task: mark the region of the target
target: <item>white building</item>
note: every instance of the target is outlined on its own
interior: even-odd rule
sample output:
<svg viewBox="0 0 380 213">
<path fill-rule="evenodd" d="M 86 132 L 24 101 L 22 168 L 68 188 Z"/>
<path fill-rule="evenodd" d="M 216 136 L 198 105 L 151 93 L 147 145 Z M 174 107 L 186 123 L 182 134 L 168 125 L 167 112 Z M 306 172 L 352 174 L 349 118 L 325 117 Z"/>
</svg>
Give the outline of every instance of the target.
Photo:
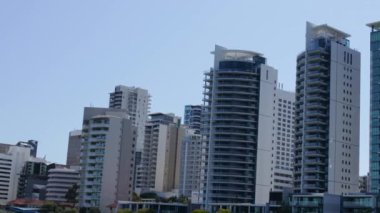
<svg viewBox="0 0 380 213">
<path fill-rule="evenodd" d="M 16 199 L 17 195 L 18 185 L 20 174 L 24 166 L 25 162 L 31 158 L 31 151 L 30 147 L 15 146 L 13 145 L 7 146 L 4 144 L 2 152 L 0 154 L 0 205 L 6 205 L 10 201 Z"/>
<path fill-rule="evenodd" d="M 281 89 L 277 89 L 276 94 L 275 101 L 273 106 L 274 112 L 274 118 L 273 122 L 274 126 L 274 133 L 272 143 L 273 147 L 272 151 L 271 172 L 272 170 L 271 179 L 271 191 L 280 191 L 284 189 L 289 189 L 290 191 L 293 187 L 293 171 L 294 149 L 294 127 L 295 105 L 295 93 L 287 91 Z"/>
<path fill-rule="evenodd" d="M 141 152 L 142 148 L 143 150 L 144 142 L 145 126 L 147 121 L 150 108 L 150 100 L 151 102 L 150 96 L 147 90 L 141 88 L 135 87 L 130 87 L 122 85 L 115 86 L 114 92 L 110 93 L 110 97 L 109 106 L 111 108 L 121 109 L 126 110 L 131 119 L 133 124 L 137 127 L 137 138 L 136 151 Z"/>
<path fill-rule="evenodd" d="M 136 183 L 138 188 L 141 188 L 142 192 L 147 191 L 166 192 L 170 192 L 179 187 L 180 165 L 181 142 L 183 135 L 183 130 L 180 124 L 180 118 L 175 116 L 174 114 L 155 113 L 150 115 L 150 119 L 146 125 L 145 132 L 145 140 L 142 161 L 141 168 L 139 171 Z"/>
<path fill-rule="evenodd" d="M 134 157 L 134 153 L 136 142 L 136 128 L 129 119 L 126 110 L 102 108 L 93 108 L 92 107 L 84 109 L 82 136 L 83 136 L 81 156 L 81 168 L 80 194 L 79 198 L 81 207 L 99 207 L 102 212 L 106 212 L 106 206 L 120 200 L 130 200 L 132 195 L 133 189 Z"/>
<path fill-rule="evenodd" d="M 184 135 L 182 140 L 181 163 L 181 168 L 179 192 L 180 194 L 185 196 L 191 198 L 192 192 L 196 193 L 200 193 L 200 180 L 201 168 L 202 150 L 201 135 L 196 133 L 198 130 L 190 128 L 186 126 L 184 128 Z"/>
<path fill-rule="evenodd" d="M 306 50 L 297 56 L 296 88 L 295 153 L 295 172 L 294 187 L 296 193 L 327 193 L 339 195 L 358 191 L 359 163 L 359 141 L 360 119 L 360 53 L 349 46 L 348 34 L 327 25 L 314 25 L 307 22 L 306 43 Z"/>
<path fill-rule="evenodd" d="M 273 129 L 273 104 L 275 100 L 275 92 L 277 84 L 277 70 L 267 65 L 266 60 L 260 53 L 242 50 L 230 50 L 216 45 L 214 53 L 214 68 L 205 73 L 204 122 L 203 126 L 204 130 L 203 140 L 204 144 L 201 180 L 203 202 L 208 210 L 213 211 L 218 209 L 212 209 L 219 203 L 253 203 L 259 205 L 265 205 L 269 200 L 269 194 L 271 187 L 271 169 L 270 165 L 272 149 Z"/>
<path fill-rule="evenodd" d="M 67 202 L 67 199 L 65 197 L 68 190 L 73 187 L 74 184 L 79 184 L 80 177 L 79 175 L 79 171 L 77 170 L 65 168 L 61 168 L 55 168 L 48 170 L 48 179 L 46 187 L 46 200 L 52 201 L 63 202 Z"/>
</svg>

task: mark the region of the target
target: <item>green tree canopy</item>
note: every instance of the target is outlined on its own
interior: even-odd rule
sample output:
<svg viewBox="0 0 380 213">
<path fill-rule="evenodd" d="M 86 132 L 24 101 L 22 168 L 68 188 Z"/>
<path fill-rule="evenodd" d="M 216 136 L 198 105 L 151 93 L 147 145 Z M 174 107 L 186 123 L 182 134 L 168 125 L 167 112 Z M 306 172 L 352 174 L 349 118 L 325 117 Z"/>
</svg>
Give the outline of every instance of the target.
<svg viewBox="0 0 380 213">
<path fill-rule="evenodd" d="M 119 213 L 131 213 L 133 212 L 129 209 L 120 209 L 116 212 Z"/>
<path fill-rule="evenodd" d="M 79 186 L 76 184 L 75 184 L 70 188 L 69 188 L 65 196 L 66 199 L 68 203 L 72 203 L 75 207 L 75 204 L 78 202 L 77 199 Z"/>
<path fill-rule="evenodd" d="M 93 207 L 91 208 L 90 208 L 88 212 L 91 213 L 101 213 L 101 211 L 97 208 Z"/>
<path fill-rule="evenodd" d="M 200 209 L 196 209 L 191 212 L 193 213 L 210 213 L 208 211 Z"/>
<path fill-rule="evenodd" d="M 154 210 L 146 208 L 141 209 L 137 210 L 137 213 L 154 213 Z"/>
<path fill-rule="evenodd" d="M 231 213 L 230 210 L 221 208 L 216 212 L 219 213 Z"/>
</svg>

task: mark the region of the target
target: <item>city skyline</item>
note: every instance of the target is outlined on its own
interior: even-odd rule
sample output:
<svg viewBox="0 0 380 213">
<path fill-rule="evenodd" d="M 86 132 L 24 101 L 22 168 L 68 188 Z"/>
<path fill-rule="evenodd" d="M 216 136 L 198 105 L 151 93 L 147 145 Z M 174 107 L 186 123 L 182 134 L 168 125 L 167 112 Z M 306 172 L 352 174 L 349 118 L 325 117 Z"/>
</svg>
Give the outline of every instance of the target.
<svg viewBox="0 0 380 213">
<path fill-rule="evenodd" d="M 151 7 L 147 7 L 142 3 L 115 3 L 103 4 L 69 3 L 65 4 L 54 2 L 35 3 L 29 2 L 4 2 L 0 4 L 0 24 L 5 30 L 0 36 L 0 72 L 4 77 L 0 79 L 1 118 L 8 122 L 0 124 L 1 142 L 11 143 L 32 138 L 40 142 L 39 156 L 46 155 L 49 160 L 61 163 L 65 162 L 69 131 L 81 128 L 81 119 L 84 107 L 92 105 L 96 107 L 106 107 L 108 94 L 117 84 L 140 87 L 148 90 L 152 96 L 152 105 L 151 112 L 171 112 L 183 117 L 183 107 L 187 104 L 201 104 L 203 72 L 213 65 L 210 53 L 216 43 L 234 49 L 242 49 L 260 52 L 266 56 L 269 64 L 278 69 L 279 78 L 285 89 L 295 91 L 296 57 L 304 48 L 304 30 L 306 21 L 333 26 L 350 34 L 352 48 L 359 50 L 362 54 L 361 79 L 361 90 L 360 175 L 364 174 L 368 171 L 369 145 L 369 29 L 365 24 L 380 20 L 376 15 L 376 9 L 380 4 L 367 1 L 349 4 L 321 1 L 310 3 L 298 1 L 292 4 L 280 2 L 254 3 L 242 1 L 230 3 L 202 2 L 201 7 L 198 2 L 178 4 L 169 4 L 151 3 Z M 323 8 L 323 2 L 329 3 L 330 8 Z M 224 16 L 230 11 L 234 12 L 232 16 Z M 210 10 L 216 6 L 219 10 Z M 145 17 L 141 14 L 151 14 Z"/>
</svg>

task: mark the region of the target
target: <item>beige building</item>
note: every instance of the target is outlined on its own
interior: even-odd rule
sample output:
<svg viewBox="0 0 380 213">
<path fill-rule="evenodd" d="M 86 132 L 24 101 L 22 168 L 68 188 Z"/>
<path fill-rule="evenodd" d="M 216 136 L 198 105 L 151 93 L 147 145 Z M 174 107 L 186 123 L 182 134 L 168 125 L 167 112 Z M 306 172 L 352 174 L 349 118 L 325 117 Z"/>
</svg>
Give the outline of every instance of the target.
<svg viewBox="0 0 380 213">
<path fill-rule="evenodd" d="M 69 133 L 68 149 L 67 154 L 66 165 L 69 166 L 79 166 L 80 164 L 80 155 L 81 143 L 82 137 L 81 139 L 82 131 L 80 130 L 74 130 Z"/>
<path fill-rule="evenodd" d="M 134 155 L 136 143 L 137 131 L 135 127 L 124 110 L 117 109 L 97 108 L 89 107 L 91 108 L 85 108 L 84 112 L 82 136 L 83 137 L 81 153 L 80 192 L 79 200 L 81 207 L 95 207 L 100 208 L 101 212 L 107 212 L 106 206 L 120 200 L 130 200 L 132 195 L 133 187 Z"/>
<path fill-rule="evenodd" d="M 145 138 L 141 168 L 138 171 L 137 187 L 144 191 L 169 192 L 179 188 L 181 142 L 184 131 L 180 124 L 180 118 L 172 114 L 155 113 L 150 115 L 150 119 L 145 128 Z"/>
</svg>

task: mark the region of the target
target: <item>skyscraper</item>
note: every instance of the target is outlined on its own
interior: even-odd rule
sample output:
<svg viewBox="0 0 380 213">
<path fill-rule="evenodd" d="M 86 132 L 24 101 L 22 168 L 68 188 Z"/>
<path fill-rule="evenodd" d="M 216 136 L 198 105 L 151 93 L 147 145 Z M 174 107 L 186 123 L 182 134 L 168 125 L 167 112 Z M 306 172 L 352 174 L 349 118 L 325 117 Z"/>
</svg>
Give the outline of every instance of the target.
<svg viewBox="0 0 380 213">
<path fill-rule="evenodd" d="M 271 142 L 273 135 L 273 104 L 275 100 L 275 93 L 277 82 L 277 70 L 267 65 L 266 60 L 261 54 L 255 52 L 242 50 L 231 50 L 216 45 L 214 53 L 214 68 L 205 73 L 204 110 L 204 116 L 202 128 L 202 135 L 205 148 L 202 166 L 201 195 L 206 208 L 213 211 L 220 207 L 213 209 L 212 205 L 219 203 L 246 203 L 265 204 L 269 201 L 270 181 Z"/>
<path fill-rule="evenodd" d="M 272 143 L 273 147 L 272 152 L 272 162 L 271 187 L 272 191 L 280 191 L 284 189 L 292 190 L 293 186 L 293 177 L 294 143 L 294 131 L 295 101 L 295 93 L 287 91 L 281 89 L 277 89 L 276 94 L 274 106 L 274 133 Z"/>
<path fill-rule="evenodd" d="M 150 119 L 146 125 L 145 132 L 145 140 L 143 153 L 141 167 L 137 176 L 138 180 L 136 181 L 137 187 L 143 191 L 169 192 L 179 187 L 180 165 L 181 143 L 183 135 L 183 130 L 180 124 L 180 118 L 172 114 L 154 113 L 150 115 Z"/>
<path fill-rule="evenodd" d="M 380 126 L 380 62 L 380 22 L 376 22 L 367 24 L 372 30 L 370 36 L 371 65 L 370 84 L 370 124 L 370 172 L 369 176 L 370 182 L 370 191 L 376 193 L 380 193 L 380 130 L 379 132 Z"/>
<path fill-rule="evenodd" d="M 198 134 L 200 133 L 201 125 L 201 120 L 202 106 L 200 105 L 187 105 L 185 106 L 184 119 L 184 124 L 190 128 L 194 129 L 196 132 L 194 133 Z"/>
<path fill-rule="evenodd" d="M 136 176 L 140 167 L 142 157 L 142 153 L 144 145 L 145 130 L 145 126 L 147 121 L 150 108 L 150 96 L 147 90 L 141 88 L 135 87 L 130 87 L 122 85 L 115 86 L 114 92 L 110 93 L 109 108 L 122 109 L 126 111 L 132 121 L 132 124 L 137 127 L 137 135 L 135 153 L 135 162 L 134 181 L 138 180 Z M 134 187 L 138 186 L 134 182 Z M 135 192 L 140 190 L 135 188 Z"/>
<path fill-rule="evenodd" d="M 358 191 L 359 163 L 359 140 L 360 118 L 360 52 L 350 48 L 349 35 L 328 25 L 314 25 L 307 22 L 306 43 L 306 50 L 297 56 L 296 86 L 295 151 L 295 171 L 294 188 L 296 193 L 321 193 L 340 194 Z"/>
<path fill-rule="evenodd" d="M 100 208 L 101 212 L 106 212 L 106 206 L 113 203 L 118 200 L 130 200 L 132 195 L 133 187 L 134 155 L 136 140 L 136 128 L 129 119 L 125 110 L 115 109 L 86 107 L 84 111 L 82 135 L 83 137 L 81 155 L 81 167 L 80 182 L 79 203 L 81 207 L 96 207 Z"/>
<path fill-rule="evenodd" d="M 82 135 L 82 131 L 80 130 L 74 130 L 69 133 L 69 137 L 67 154 L 66 165 L 70 167 L 71 166 L 79 166 L 80 164 L 80 154 Z"/>
<path fill-rule="evenodd" d="M 181 163 L 180 183 L 179 190 L 180 194 L 191 198 L 192 192 L 196 192 L 199 193 L 200 189 L 200 182 L 201 166 L 202 152 L 201 135 L 197 133 L 195 129 L 189 128 L 188 126 L 184 126 L 184 134 L 181 143 L 182 143 L 181 148 Z"/>
<path fill-rule="evenodd" d="M 136 150 L 140 152 L 143 148 L 144 143 L 145 125 L 147 121 L 150 108 L 150 96 L 147 90 L 141 88 L 135 87 L 131 87 L 120 85 L 115 87 L 114 92 L 110 93 L 109 108 L 121 109 L 126 110 L 127 114 L 129 115 L 133 125 L 137 126 L 137 139 Z"/>
</svg>

